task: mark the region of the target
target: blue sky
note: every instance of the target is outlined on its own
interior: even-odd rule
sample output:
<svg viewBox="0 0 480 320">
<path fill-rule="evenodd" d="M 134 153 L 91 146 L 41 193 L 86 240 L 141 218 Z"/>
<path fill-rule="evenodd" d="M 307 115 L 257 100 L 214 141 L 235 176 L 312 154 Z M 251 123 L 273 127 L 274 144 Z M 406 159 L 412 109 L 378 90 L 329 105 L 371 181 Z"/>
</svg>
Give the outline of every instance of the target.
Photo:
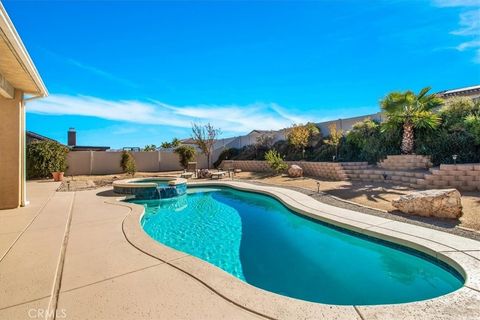
<svg viewBox="0 0 480 320">
<path fill-rule="evenodd" d="M 149 1 L 145 2 L 109 1 L 54 1 L 21 1 L 3 0 L 5 6 L 50 91 L 49 98 L 28 103 L 27 129 L 66 142 L 66 132 L 70 126 L 77 129 L 78 143 L 85 145 L 106 145 L 116 148 L 160 143 L 173 137 L 189 137 L 191 122 L 211 122 L 222 129 L 224 136 L 240 135 L 254 129 L 278 129 L 294 123 L 325 120 L 377 112 L 379 99 L 392 90 L 417 89 L 431 85 L 434 91 L 480 84 L 480 0 L 370 1 L 233 1 L 187 2 Z"/>
</svg>

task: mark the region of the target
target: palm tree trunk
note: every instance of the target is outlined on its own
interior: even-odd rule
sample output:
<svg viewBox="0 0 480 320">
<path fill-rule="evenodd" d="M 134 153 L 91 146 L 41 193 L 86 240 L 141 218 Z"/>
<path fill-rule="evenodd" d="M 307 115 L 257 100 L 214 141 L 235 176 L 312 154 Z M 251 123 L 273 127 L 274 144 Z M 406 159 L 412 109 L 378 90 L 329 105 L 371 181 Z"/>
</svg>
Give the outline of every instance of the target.
<svg viewBox="0 0 480 320">
<path fill-rule="evenodd" d="M 406 121 L 403 126 L 403 137 L 402 141 L 401 150 L 403 154 L 410 154 L 413 152 L 414 140 L 414 134 L 413 125 L 410 121 Z"/>
</svg>

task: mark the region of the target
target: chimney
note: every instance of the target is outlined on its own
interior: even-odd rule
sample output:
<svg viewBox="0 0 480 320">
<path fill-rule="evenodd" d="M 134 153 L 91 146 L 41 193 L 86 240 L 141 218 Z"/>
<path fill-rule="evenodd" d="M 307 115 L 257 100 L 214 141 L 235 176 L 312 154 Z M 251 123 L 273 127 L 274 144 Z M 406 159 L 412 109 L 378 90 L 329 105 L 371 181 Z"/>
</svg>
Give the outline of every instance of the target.
<svg viewBox="0 0 480 320">
<path fill-rule="evenodd" d="M 75 128 L 70 128 L 68 131 L 68 146 L 76 146 L 76 132 Z"/>
</svg>

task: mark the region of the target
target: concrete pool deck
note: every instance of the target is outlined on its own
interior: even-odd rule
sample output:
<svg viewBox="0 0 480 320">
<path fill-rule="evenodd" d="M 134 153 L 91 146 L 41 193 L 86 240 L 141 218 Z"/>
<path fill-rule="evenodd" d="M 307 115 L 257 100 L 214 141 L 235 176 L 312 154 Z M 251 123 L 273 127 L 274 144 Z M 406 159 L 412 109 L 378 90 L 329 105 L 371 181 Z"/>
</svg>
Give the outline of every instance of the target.
<svg viewBox="0 0 480 320">
<path fill-rule="evenodd" d="M 253 287 L 201 260 L 158 244 L 142 232 L 137 220 L 143 212 L 142 207 L 118 202 L 110 187 L 78 192 L 56 192 L 59 183 L 38 181 L 27 183 L 31 205 L 24 208 L 0 211 L 0 319 L 45 319 L 45 310 L 57 310 L 57 319 L 239 319 L 262 318 L 363 319 L 474 319 L 480 316 L 480 242 L 430 229 L 328 206 L 300 193 L 282 188 L 264 187 L 233 181 L 238 188 L 246 187 L 269 193 L 306 214 L 352 226 L 363 233 L 395 237 L 428 253 L 447 257 L 467 270 L 467 284 L 459 290 L 439 298 L 408 304 L 376 306 L 335 306 L 310 303 L 273 294 Z M 218 182 L 215 184 L 232 184 L 232 182 Z"/>
<path fill-rule="evenodd" d="M 111 197 L 100 195 L 112 187 L 79 192 L 55 192 L 59 183 L 38 181 L 28 183 L 30 206 L 18 209 L 0 211 L 0 319 L 46 319 L 45 314 L 50 304 L 52 310 L 58 293 L 57 319 L 254 319 L 259 317 L 228 302 L 194 279 L 158 260 L 142 253 L 127 242 L 122 231 L 122 222 L 131 209 L 104 203 Z M 71 223 L 67 239 L 63 269 L 59 268 L 66 227 L 71 215 Z M 54 290 L 61 283 L 60 290 Z"/>
</svg>

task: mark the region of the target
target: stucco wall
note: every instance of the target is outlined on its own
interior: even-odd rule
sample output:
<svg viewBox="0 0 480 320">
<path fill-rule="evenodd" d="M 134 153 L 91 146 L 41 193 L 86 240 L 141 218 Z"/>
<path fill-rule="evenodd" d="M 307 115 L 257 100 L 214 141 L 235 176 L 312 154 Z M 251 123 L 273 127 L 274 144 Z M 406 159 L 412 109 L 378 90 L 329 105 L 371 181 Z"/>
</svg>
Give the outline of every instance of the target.
<svg viewBox="0 0 480 320">
<path fill-rule="evenodd" d="M 69 153 L 67 157 L 68 167 L 66 175 L 88 175 L 115 174 L 123 172 L 120 166 L 121 156 L 122 152 L 92 151 L 75 151 Z M 173 171 L 184 169 L 180 165 L 178 155 L 172 152 L 159 151 L 153 152 L 132 152 L 135 159 L 137 171 L 146 172 Z M 197 161 L 197 168 L 207 168 L 207 161 L 205 155 L 198 154 L 195 161 Z M 218 155 L 216 151 L 212 157 L 212 163 L 217 159 Z"/>
<path fill-rule="evenodd" d="M 69 152 L 67 155 L 67 162 L 68 166 L 66 174 L 69 175 L 87 175 L 91 174 L 91 151 L 77 151 L 75 152 Z"/>
<path fill-rule="evenodd" d="M 111 174 L 123 172 L 120 165 L 121 159 L 121 152 L 92 152 L 92 167 L 91 174 L 97 175 L 100 174 Z M 76 152 L 72 152 L 73 154 Z"/>
<path fill-rule="evenodd" d="M 179 156 L 176 154 L 172 152 L 158 152 L 160 155 L 160 160 L 159 171 L 170 171 L 181 170 L 183 169 L 180 164 L 179 161 Z"/>
<path fill-rule="evenodd" d="M 375 120 L 381 122 L 383 121 L 382 117 L 382 113 L 379 113 L 350 118 L 340 119 L 329 121 L 317 123 L 317 125 L 321 131 L 323 136 L 328 136 L 330 133 L 329 125 L 335 124 L 337 128 L 342 130 L 344 132 L 350 131 L 353 127 L 353 125 L 364 120 L 369 119 Z"/>
<path fill-rule="evenodd" d="M 0 209 L 15 208 L 20 206 L 21 200 L 22 160 L 21 143 L 23 114 L 22 107 L 22 92 L 15 89 L 15 99 L 6 99 L 0 96 L 0 188 Z"/>
</svg>

